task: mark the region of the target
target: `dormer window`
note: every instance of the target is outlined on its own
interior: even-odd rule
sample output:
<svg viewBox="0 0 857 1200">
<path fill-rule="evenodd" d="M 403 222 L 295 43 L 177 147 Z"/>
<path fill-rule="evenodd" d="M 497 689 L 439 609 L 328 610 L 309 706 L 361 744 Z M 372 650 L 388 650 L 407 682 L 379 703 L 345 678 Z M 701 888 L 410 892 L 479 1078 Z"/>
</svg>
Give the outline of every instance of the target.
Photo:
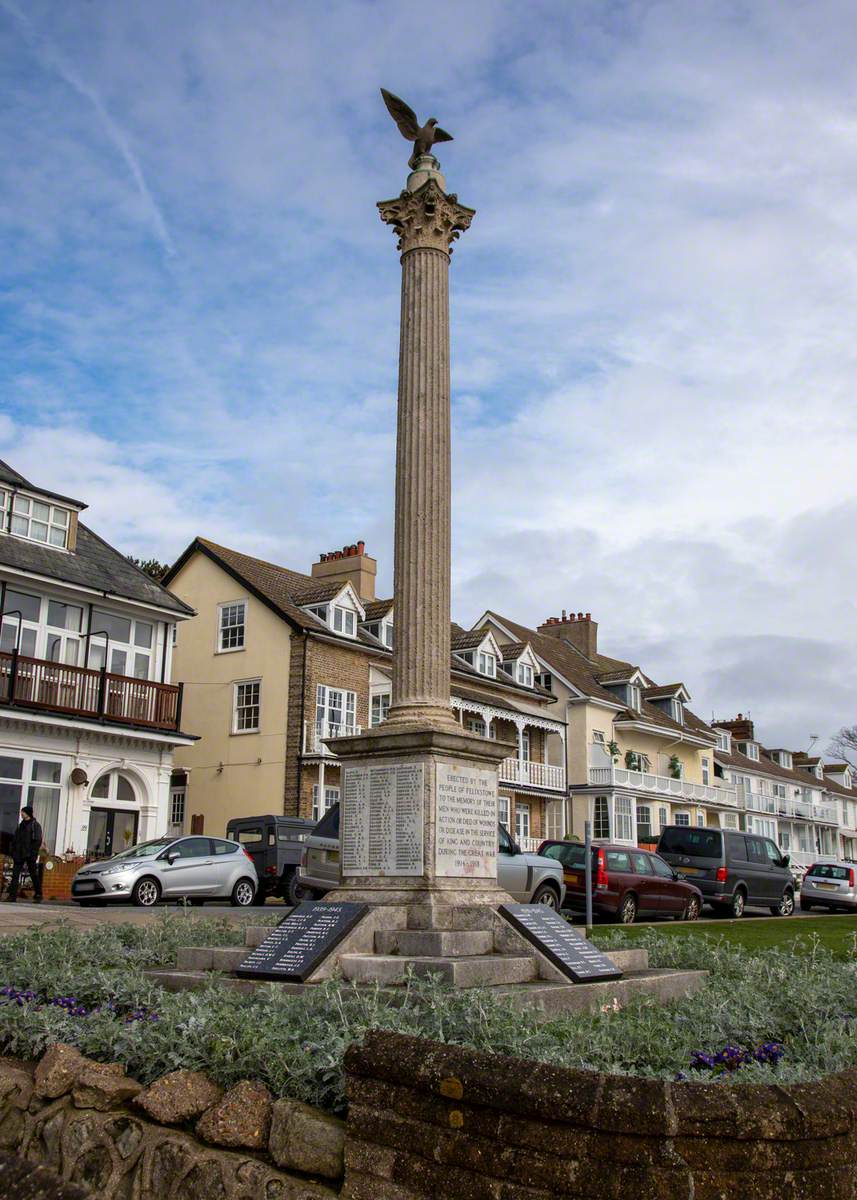
<svg viewBox="0 0 857 1200">
<path fill-rule="evenodd" d="M 629 707 L 635 711 L 639 711 L 641 706 L 641 691 L 640 687 L 634 684 L 627 684 L 627 702 Z"/>
<path fill-rule="evenodd" d="M 518 683 L 528 687 L 533 687 L 534 675 L 532 666 L 524 663 L 518 663 Z"/>
<path fill-rule="evenodd" d="M 757 744 L 753 742 L 747 742 L 739 744 L 739 748 L 745 756 L 754 761 L 759 761 L 759 749 Z"/>
<path fill-rule="evenodd" d="M 478 657 L 478 663 L 477 668 L 479 673 L 492 678 L 496 676 L 496 666 L 497 660 L 495 655 L 484 651 L 480 651 Z"/>
<path fill-rule="evenodd" d="M 717 731 L 717 748 L 726 753 L 731 753 L 731 736 L 729 732 L 723 731 Z"/>
<path fill-rule="evenodd" d="M 670 715 L 674 721 L 680 724 L 684 724 L 684 707 L 682 701 L 674 698 L 670 703 Z"/>
<path fill-rule="evenodd" d="M 386 621 L 382 623 L 380 640 L 382 641 L 385 646 L 391 649 L 393 648 L 393 639 L 394 629 L 392 621 Z"/>
<path fill-rule="evenodd" d="M 68 544 L 69 520 L 70 514 L 68 509 L 20 494 L 12 496 L 11 515 L 8 528 L 13 535 L 60 548 L 66 548 Z M 4 495 L 4 510 L 8 503 Z"/>
</svg>

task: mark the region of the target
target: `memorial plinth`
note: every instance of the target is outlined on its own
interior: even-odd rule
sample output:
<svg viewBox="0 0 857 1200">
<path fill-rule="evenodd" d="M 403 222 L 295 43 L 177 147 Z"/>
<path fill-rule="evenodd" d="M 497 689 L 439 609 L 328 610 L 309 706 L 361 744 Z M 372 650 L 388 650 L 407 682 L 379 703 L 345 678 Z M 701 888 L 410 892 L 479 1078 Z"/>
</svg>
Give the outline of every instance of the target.
<svg viewBox="0 0 857 1200">
<path fill-rule="evenodd" d="M 397 905 L 440 907 L 497 904 L 509 899 L 496 880 L 498 766 L 516 747 L 470 735 L 456 722 L 450 705 L 451 447 L 449 316 L 449 268 L 452 243 L 469 227 L 474 213 L 449 193 L 434 155 L 421 154 L 399 197 L 379 203 L 380 216 L 397 235 L 402 267 L 396 463 L 394 585 L 395 634 L 391 705 L 387 721 L 367 733 L 328 742 L 342 762 L 341 816 L 341 885 L 330 899 Z"/>
</svg>

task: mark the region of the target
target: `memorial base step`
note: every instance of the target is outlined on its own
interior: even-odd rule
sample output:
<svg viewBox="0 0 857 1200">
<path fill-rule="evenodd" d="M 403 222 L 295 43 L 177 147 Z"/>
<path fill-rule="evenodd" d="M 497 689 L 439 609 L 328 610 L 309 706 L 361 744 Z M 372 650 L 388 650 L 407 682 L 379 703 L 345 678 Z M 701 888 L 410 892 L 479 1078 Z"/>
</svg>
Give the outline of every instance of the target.
<svg viewBox="0 0 857 1200">
<path fill-rule="evenodd" d="M 620 1007 L 637 998 L 646 998 L 657 1003 L 665 1003 L 693 996 L 701 988 L 707 977 L 707 971 L 652 970 L 630 971 L 622 980 L 581 984 L 559 983 L 538 980 L 496 985 L 490 990 L 493 996 L 507 1000 L 520 1010 L 532 1012 L 542 1019 L 547 1020 L 565 1013 L 598 1012 L 617 1003 Z M 199 989 L 208 985 L 214 976 L 209 971 L 184 971 L 176 970 L 146 970 L 147 977 L 167 990 L 174 992 Z M 252 994 L 256 988 L 267 986 L 266 981 L 243 979 L 225 975 L 220 977 L 224 985 L 244 995 Z M 317 985 L 283 982 L 276 985 L 292 995 L 317 991 Z M 383 988 L 383 992 L 393 1001 L 406 995 L 400 986 L 393 984 Z"/>
<path fill-rule="evenodd" d="M 465 988 L 484 986 L 493 987 L 503 984 L 515 984 L 537 979 L 539 974 L 538 964 L 534 956 L 485 954 L 455 957 L 431 957 L 375 954 L 371 955 L 343 955 L 338 962 L 344 979 L 359 983 L 402 984 L 410 971 L 417 976 L 436 975 L 451 986 Z"/>
<path fill-rule="evenodd" d="M 375 934 L 375 952 L 382 955 L 402 955 L 426 957 L 459 957 L 493 953 L 495 948 L 493 930 L 417 930 L 409 929 L 380 931 Z"/>
</svg>

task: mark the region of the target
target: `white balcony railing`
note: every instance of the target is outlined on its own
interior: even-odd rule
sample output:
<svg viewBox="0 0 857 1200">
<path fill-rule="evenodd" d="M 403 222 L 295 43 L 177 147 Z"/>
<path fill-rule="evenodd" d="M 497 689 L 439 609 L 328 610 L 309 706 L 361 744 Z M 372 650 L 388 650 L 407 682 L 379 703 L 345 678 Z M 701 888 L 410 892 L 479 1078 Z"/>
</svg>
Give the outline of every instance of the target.
<svg viewBox="0 0 857 1200">
<path fill-rule="evenodd" d="M 618 786 L 640 791 L 662 794 L 666 797 L 704 803 L 733 808 L 738 806 L 737 793 L 734 788 L 692 783 L 683 779 L 678 779 L 613 766 L 589 768 L 589 784 L 605 786 Z"/>
<path fill-rule="evenodd" d="M 564 767 L 539 762 L 523 761 L 510 756 L 501 762 L 499 772 L 500 782 L 525 785 L 558 791 L 564 794 L 566 790 L 566 773 Z"/>
<path fill-rule="evenodd" d="M 323 722 L 318 724 L 304 723 L 304 735 L 303 754 L 327 757 L 335 757 L 334 753 L 325 744 L 325 739 L 357 735 L 363 731 L 360 725 L 346 725 Z"/>
<path fill-rule="evenodd" d="M 792 818 L 829 824 L 840 825 L 840 815 L 836 805 L 829 805 L 753 792 L 739 786 L 739 799 L 742 807 L 747 811 L 773 815 L 788 819 Z"/>
<path fill-rule="evenodd" d="M 536 853 L 539 847 L 544 839 L 536 838 L 529 836 L 514 839 L 523 853 Z"/>
</svg>

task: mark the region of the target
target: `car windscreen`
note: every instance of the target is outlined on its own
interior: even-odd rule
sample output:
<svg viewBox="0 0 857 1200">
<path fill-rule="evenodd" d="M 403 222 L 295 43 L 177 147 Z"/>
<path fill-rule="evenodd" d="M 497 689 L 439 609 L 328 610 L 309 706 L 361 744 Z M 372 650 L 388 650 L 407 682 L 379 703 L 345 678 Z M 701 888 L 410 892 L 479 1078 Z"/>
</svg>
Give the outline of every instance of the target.
<svg viewBox="0 0 857 1200">
<path fill-rule="evenodd" d="M 664 829 L 659 842 L 658 853 L 673 853 L 690 857 L 719 859 L 722 854 L 722 840 L 720 831 L 690 827 L 676 826 Z"/>
<path fill-rule="evenodd" d="M 808 876 L 844 881 L 849 879 L 851 869 L 831 864 L 814 864 L 807 872 Z"/>
<path fill-rule="evenodd" d="M 583 845 L 566 843 L 554 843 L 544 847 L 540 852 L 541 856 L 557 860 L 564 866 L 574 868 L 582 868 L 585 861 L 585 849 Z"/>
<path fill-rule="evenodd" d="M 157 854 L 173 841 L 176 840 L 173 838 L 162 838 L 132 847 L 114 856 L 119 859 L 126 859 L 142 857 L 151 857 Z"/>
</svg>

